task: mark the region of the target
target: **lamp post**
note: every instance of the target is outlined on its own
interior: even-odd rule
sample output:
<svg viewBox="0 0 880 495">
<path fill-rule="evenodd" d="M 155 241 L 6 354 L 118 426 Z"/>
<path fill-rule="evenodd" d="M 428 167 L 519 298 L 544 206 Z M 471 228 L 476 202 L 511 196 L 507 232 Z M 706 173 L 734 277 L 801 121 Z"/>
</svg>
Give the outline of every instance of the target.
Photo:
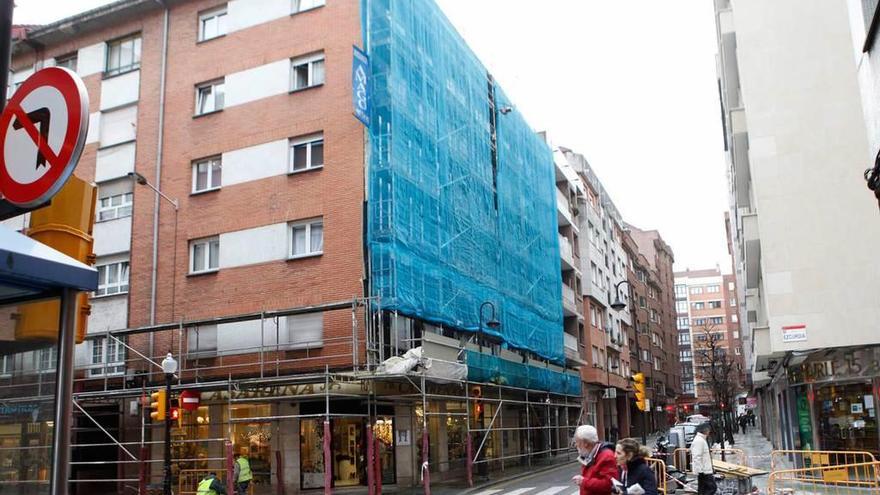
<svg viewBox="0 0 880 495">
<path fill-rule="evenodd" d="M 489 301 L 484 301 L 479 308 L 479 313 L 478 344 L 481 352 L 482 352 L 483 340 L 483 315 L 484 313 L 483 308 L 488 305 L 491 309 L 491 315 L 486 323 L 486 326 L 494 330 L 500 327 L 500 322 L 496 318 L 496 310 L 494 304 Z"/>
<path fill-rule="evenodd" d="M 627 284 L 632 292 L 632 286 L 628 280 L 622 280 L 615 285 L 615 299 L 611 306 L 611 308 L 618 312 L 626 308 L 627 304 L 622 301 L 619 297 L 619 287 L 624 284 Z M 638 371 L 642 373 L 641 354 L 639 341 L 638 320 L 636 312 L 632 311 L 635 327 L 635 348 L 637 356 L 636 363 L 638 367 Z M 648 411 L 643 411 L 642 418 L 642 443 L 647 444 L 647 417 Z M 648 319 L 648 326 L 649 324 L 650 316 Z M 646 312 L 647 314 L 647 308 L 645 308 Z"/>
<path fill-rule="evenodd" d="M 163 495 L 172 495 L 171 481 L 171 416 L 170 412 L 171 408 L 171 389 L 173 376 L 177 371 L 178 364 L 170 352 L 161 363 L 162 370 L 165 374 L 166 386 L 165 436 L 164 468 L 163 491 Z"/>
</svg>

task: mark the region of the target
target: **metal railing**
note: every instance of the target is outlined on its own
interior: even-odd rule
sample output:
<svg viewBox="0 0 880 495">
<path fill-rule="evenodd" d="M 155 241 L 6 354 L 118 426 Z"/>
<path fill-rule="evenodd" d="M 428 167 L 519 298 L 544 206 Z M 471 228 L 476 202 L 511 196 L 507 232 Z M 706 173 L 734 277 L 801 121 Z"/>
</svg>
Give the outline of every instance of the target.
<svg viewBox="0 0 880 495">
<path fill-rule="evenodd" d="M 828 466 L 872 463 L 877 461 L 875 457 L 871 452 L 863 451 L 827 451 L 805 450 L 772 450 L 771 455 L 771 470 L 800 469 Z"/>
<path fill-rule="evenodd" d="M 656 480 L 658 493 L 667 494 L 667 484 L 668 478 L 665 461 L 655 458 L 645 458 L 645 461 L 652 470 L 655 476 Z"/>
<path fill-rule="evenodd" d="M 843 495 L 880 494 L 880 462 L 860 463 L 818 466 L 797 469 L 775 470 L 770 473 L 768 485 L 768 495 L 815 494 Z"/>
</svg>

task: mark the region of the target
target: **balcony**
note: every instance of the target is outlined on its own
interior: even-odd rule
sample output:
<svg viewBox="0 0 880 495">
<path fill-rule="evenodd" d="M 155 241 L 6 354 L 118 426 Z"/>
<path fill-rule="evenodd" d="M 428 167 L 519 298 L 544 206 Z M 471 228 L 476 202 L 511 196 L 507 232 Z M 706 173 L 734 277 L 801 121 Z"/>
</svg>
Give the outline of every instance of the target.
<svg viewBox="0 0 880 495">
<path fill-rule="evenodd" d="M 746 289 L 754 289 L 758 287 L 760 276 L 760 267 L 761 249 L 758 228 L 758 219 L 756 214 L 747 214 L 741 216 L 742 226 L 742 236 L 745 247 L 745 267 Z"/>
<path fill-rule="evenodd" d="M 584 366 L 588 364 L 582 357 L 580 352 L 578 340 L 576 336 L 568 333 L 564 333 L 564 350 L 565 358 L 573 364 L 579 366 Z"/>
<path fill-rule="evenodd" d="M 566 195 L 562 191 L 557 188 L 556 191 L 557 200 L 558 222 L 560 226 L 569 225 L 575 226 L 572 216 L 572 212 L 571 205 Z"/>
<path fill-rule="evenodd" d="M 562 271 L 571 270 L 577 270 L 578 268 L 575 263 L 572 245 L 566 236 L 559 235 L 560 255 L 562 262 Z"/>
<path fill-rule="evenodd" d="M 580 302 L 576 296 L 574 289 L 563 283 L 562 286 L 563 304 L 564 316 L 582 316 L 582 311 Z"/>
</svg>

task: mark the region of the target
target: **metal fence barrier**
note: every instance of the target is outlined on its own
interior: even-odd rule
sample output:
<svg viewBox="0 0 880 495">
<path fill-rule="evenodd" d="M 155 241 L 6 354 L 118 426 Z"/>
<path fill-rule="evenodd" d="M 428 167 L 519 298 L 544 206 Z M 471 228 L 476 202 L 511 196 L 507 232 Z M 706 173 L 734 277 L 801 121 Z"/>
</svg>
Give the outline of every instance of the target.
<svg viewBox="0 0 880 495">
<path fill-rule="evenodd" d="M 827 465 L 794 469 L 776 470 L 770 473 L 768 487 L 768 495 L 818 494 L 825 495 L 880 495 L 880 462 Z"/>
<path fill-rule="evenodd" d="M 659 493 L 666 494 L 667 492 L 667 475 L 666 464 L 663 460 L 655 458 L 644 458 L 649 467 L 653 470 L 657 483 L 657 489 Z"/>
<path fill-rule="evenodd" d="M 827 451 L 805 450 L 772 450 L 771 455 L 771 470 L 794 469 L 828 466 L 872 463 L 877 461 L 872 453 L 865 451 Z"/>
<path fill-rule="evenodd" d="M 749 467 L 748 457 L 744 451 L 740 449 L 729 448 L 727 449 L 711 449 L 711 455 L 714 460 L 722 460 L 734 464 Z M 673 451 L 672 456 L 672 464 L 681 471 L 686 472 L 690 472 L 691 460 L 690 449 L 682 448 L 678 448 Z"/>
</svg>

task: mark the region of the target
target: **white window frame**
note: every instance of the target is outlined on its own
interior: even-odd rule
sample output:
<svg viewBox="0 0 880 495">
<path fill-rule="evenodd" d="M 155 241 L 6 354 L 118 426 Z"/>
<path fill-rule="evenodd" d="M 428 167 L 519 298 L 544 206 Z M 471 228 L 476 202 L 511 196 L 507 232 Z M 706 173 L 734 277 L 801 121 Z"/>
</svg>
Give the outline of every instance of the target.
<svg viewBox="0 0 880 495">
<path fill-rule="evenodd" d="M 119 376 L 125 374 L 125 349 L 122 344 L 110 338 L 105 337 L 91 341 L 91 345 L 89 377 L 110 376 Z M 122 360 L 108 361 L 109 352 L 113 346 L 114 353 L 114 357 L 119 358 L 121 352 Z M 96 356 L 95 351 L 99 350 L 98 361 L 95 360 Z"/>
<path fill-rule="evenodd" d="M 735 350 L 735 355 L 740 356 L 742 353 L 741 349 L 738 347 L 737 347 L 733 350 Z"/>
<path fill-rule="evenodd" d="M 734 314 L 731 315 L 731 323 L 738 323 L 738 315 L 734 313 Z"/>
<path fill-rule="evenodd" d="M 0 359 L 0 377 L 8 378 L 12 376 L 14 372 L 14 366 L 15 362 L 14 358 L 15 354 L 5 354 Z"/>
<path fill-rule="evenodd" d="M 291 222 L 288 227 L 289 237 L 288 259 L 297 259 L 322 255 L 324 242 L 324 224 L 323 217 L 313 219 Z M 307 243 L 308 250 L 303 253 L 295 253 L 295 232 L 299 229 L 305 227 L 305 236 Z M 313 251 L 311 241 L 312 227 L 320 224 L 322 229 L 321 240 L 321 249 Z"/>
<path fill-rule="evenodd" d="M 92 297 L 103 297 L 114 296 L 128 293 L 130 285 L 130 262 L 127 260 L 97 265 L 98 275 L 98 286 Z M 116 266 L 117 275 L 117 279 L 115 283 L 111 283 L 107 282 L 109 275 L 109 267 Z M 111 289 L 116 289 L 116 292 L 107 292 Z"/>
<path fill-rule="evenodd" d="M 57 365 L 58 347 L 54 345 L 51 347 L 43 348 L 35 351 L 35 363 L 39 374 L 40 373 L 55 373 Z M 43 366 L 44 356 L 48 353 L 47 366 Z"/>
<path fill-rule="evenodd" d="M 194 194 L 217 190 L 222 187 L 222 156 L 220 155 L 215 156 L 192 161 L 192 184 L 191 193 Z M 198 166 L 204 164 L 208 164 L 207 171 L 206 187 L 202 189 L 198 189 Z M 214 179 L 214 168 L 213 166 L 215 162 L 219 165 L 221 182 L 217 186 L 213 185 Z"/>
<path fill-rule="evenodd" d="M 701 287 L 691 287 L 690 290 L 690 294 L 698 295 L 703 293 L 703 288 Z"/>
<path fill-rule="evenodd" d="M 326 64 L 324 51 L 314 54 L 302 56 L 291 59 L 290 70 L 290 82 L 289 86 L 291 92 L 298 91 L 319 86 L 324 84 L 326 80 Z M 308 81 L 306 86 L 297 87 L 296 69 L 304 65 L 308 65 Z M 322 77 L 320 81 L 315 81 L 315 75 L 314 64 L 321 61 L 323 68 Z"/>
<path fill-rule="evenodd" d="M 289 144 L 289 160 L 288 173 L 292 174 L 306 172 L 312 170 L 320 169 L 324 167 L 325 157 L 324 152 L 326 149 L 324 140 L 323 131 L 315 134 L 290 139 Z M 295 160 L 295 149 L 301 146 L 306 146 L 306 167 L 298 170 L 294 170 Z M 313 148 L 316 144 L 320 144 L 322 148 L 322 159 L 320 164 L 314 164 L 312 152 Z"/>
<path fill-rule="evenodd" d="M 135 34 L 112 40 L 107 42 L 105 61 L 105 65 L 104 76 L 113 76 L 140 69 L 142 49 L 142 42 L 141 33 Z M 117 45 L 121 46 L 130 42 L 131 46 L 132 59 L 130 63 L 126 65 L 121 65 L 122 62 L 121 57 L 122 51 L 120 48 L 119 59 L 119 65 L 115 67 L 111 67 L 111 55 L 113 47 Z"/>
<path fill-rule="evenodd" d="M 327 0 L 291 0 L 291 13 L 295 14 L 298 13 L 305 12 L 319 8 L 324 6 Z M 306 4 L 305 6 L 302 4 Z"/>
<path fill-rule="evenodd" d="M 209 237 L 191 240 L 189 244 L 189 274 L 200 274 L 217 272 L 219 269 L 219 262 L 220 244 L 219 236 Z M 196 268 L 194 265 L 195 261 L 194 254 L 197 245 L 205 247 L 204 266 Z M 211 267 L 211 244 L 217 243 L 217 255 L 216 266 Z"/>
<path fill-rule="evenodd" d="M 227 11 L 227 4 L 222 6 L 198 13 L 198 41 L 202 42 L 225 36 L 229 30 L 226 23 Z M 216 32 L 209 36 L 206 35 L 206 24 L 212 20 L 216 22 Z"/>
<path fill-rule="evenodd" d="M 55 57 L 55 67 L 64 67 L 76 72 L 77 68 L 78 60 L 78 52 L 73 52 L 61 56 Z M 72 63 L 73 67 L 68 66 Z"/>
<path fill-rule="evenodd" d="M 225 96 L 225 78 L 218 79 L 201 83 L 195 86 L 195 116 L 206 115 L 224 110 Z M 203 100 L 209 97 L 213 98 L 213 107 L 208 110 L 203 110 Z M 202 93 L 206 90 L 210 90 L 210 93 Z M 217 92 L 220 87 L 221 91 Z"/>
<path fill-rule="evenodd" d="M 96 222 L 103 222 L 132 216 L 133 200 L 133 192 L 126 192 L 107 196 L 100 198 L 96 209 Z M 121 199 L 120 204 L 112 205 L 114 199 Z M 112 213 L 112 216 L 102 217 L 105 213 L 109 214 Z M 120 213 L 125 211 L 127 207 L 127 213 Z M 105 205 L 105 200 L 107 204 Z"/>
</svg>

